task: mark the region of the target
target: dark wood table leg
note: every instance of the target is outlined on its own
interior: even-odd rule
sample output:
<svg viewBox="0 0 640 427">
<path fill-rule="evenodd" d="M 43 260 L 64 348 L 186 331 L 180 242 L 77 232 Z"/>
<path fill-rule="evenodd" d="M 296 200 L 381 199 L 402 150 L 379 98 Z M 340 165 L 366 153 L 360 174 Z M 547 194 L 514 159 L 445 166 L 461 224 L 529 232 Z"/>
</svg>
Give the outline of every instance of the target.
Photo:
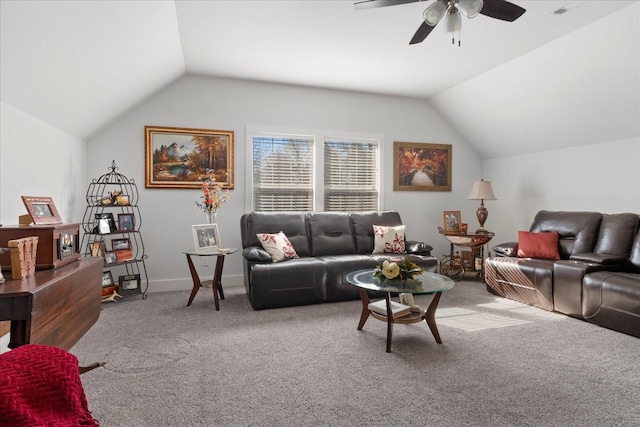
<svg viewBox="0 0 640 427">
<path fill-rule="evenodd" d="M 219 311 L 219 295 L 220 299 L 224 299 L 221 283 L 221 279 L 225 255 L 218 255 L 217 258 L 215 270 L 212 282 L 212 288 L 214 300 L 215 308 L 216 311 Z"/>
<path fill-rule="evenodd" d="M 197 293 L 200 288 L 201 284 L 197 271 L 190 256 L 191 255 L 186 255 L 189 267 L 193 282 L 193 287 L 188 301 L 187 306 L 190 306 Z"/>
<path fill-rule="evenodd" d="M 442 292 L 436 292 L 425 314 L 425 319 L 437 343 L 441 344 L 442 342 L 436 325 L 435 318 L 435 314 Z"/>
<path fill-rule="evenodd" d="M 224 300 L 225 299 L 222 286 L 222 282 L 221 282 L 223 267 L 225 259 L 225 255 L 218 255 L 217 258 L 214 277 L 214 283 L 217 283 L 217 287 L 220 299 Z"/>
<path fill-rule="evenodd" d="M 365 290 L 359 287 L 359 292 L 362 305 L 362 311 L 360 319 L 357 330 L 362 330 L 363 327 L 370 315 L 370 310 L 369 312 L 368 306 L 370 301 L 367 294 Z"/>
<path fill-rule="evenodd" d="M 387 315 L 386 313 L 387 321 L 387 335 L 386 352 L 389 353 L 391 352 L 391 346 L 393 326 L 394 321 L 390 301 L 390 293 L 387 293 L 385 299 L 386 297 L 386 303 Z"/>
</svg>

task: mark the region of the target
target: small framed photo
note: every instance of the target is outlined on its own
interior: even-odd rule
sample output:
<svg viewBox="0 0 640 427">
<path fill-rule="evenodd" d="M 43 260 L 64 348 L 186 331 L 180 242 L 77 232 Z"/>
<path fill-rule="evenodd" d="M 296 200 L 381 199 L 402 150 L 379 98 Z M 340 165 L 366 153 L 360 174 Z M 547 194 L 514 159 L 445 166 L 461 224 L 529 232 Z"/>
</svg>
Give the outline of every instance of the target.
<svg viewBox="0 0 640 427">
<path fill-rule="evenodd" d="M 118 230 L 121 231 L 134 231 L 135 227 L 134 216 L 132 213 L 120 213 L 122 214 L 118 214 Z"/>
<path fill-rule="evenodd" d="M 122 296 L 132 295 L 141 293 L 141 278 L 140 274 L 131 274 L 127 275 L 119 276 L 119 289 L 118 293 Z"/>
<path fill-rule="evenodd" d="M 203 224 L 199 225 L 193 225 L 192 230 L 195 248 L 196 252 L 210 252 L 219 250 L 220 246 L 220 241 L 217 224 Z"/>
<path fill-rule="evenodd" d="M 59 237 L 59 259 L 64 259 L 69 257 L 73 255 L 75 251 L 74 239 L 74 235 L 71 233 L 62 233 Z"/>
<path fill-rule="evenodd" d="M 111 271 L 103 271 L 102 280 L 102 287 L 106 287 L 115 285 L 114 284 L 113 277 Z"/>
<path fill-rule="evenodd" d="M 105 248 L 104 241 L 100 240 L 101 241 L 97 241 L 90 243 L 90 252 L 92 257 L 103 257 L 105 254 Z"/>
<path fill-rule="evenodd" d="M 117 231 L 117 226 L 113 214 L 109 212 L 110 213 L 99 213 L 95 214 L 95 217 L 98 222 L 98 229 L 97 231 L 101 234 L 107 234 L 112 233 Z"/>
<path fill-rule="evenodd" d="M 62 224 L 63 222 L 57 210 L 51 197 L 20 196 L 32 220 L 35 225 L 52 224 Z"/>
<path fill-rule="evenodd" d="M 131 242 L 129 238 L 122 238 L 120 239 L 113 239 L 111 242 L 113 251 L 123 250 L 127 249 L 131 249 Z"/>
<path fill-rule="evenodd" d="M 443 211 L 444 232 L 460 232 L 461 218 L 460 211 Z"/>
<path fill-rule="evenodd" d="M 104 256 L 105 260 L 105 264 L 110 265 L 110 264 L 114 264 L 118 261 L 117 260 L 115 252 L 106 252 Z"/>
</svg>

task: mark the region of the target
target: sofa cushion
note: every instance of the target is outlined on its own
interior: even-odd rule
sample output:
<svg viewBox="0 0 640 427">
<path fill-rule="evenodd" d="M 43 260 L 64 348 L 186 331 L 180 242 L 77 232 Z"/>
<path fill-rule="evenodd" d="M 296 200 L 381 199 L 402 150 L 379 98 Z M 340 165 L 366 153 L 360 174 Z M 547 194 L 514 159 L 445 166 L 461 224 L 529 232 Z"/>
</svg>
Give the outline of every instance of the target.
<svg viewBox="0 0 640 427">
<path fill-rule="evenodd" d="M 518 238 L 519 236 L 517 256 L 521 258 L 529 258 L 542 259 L 559 260 L 558 243 L 559 236 L 557 232 L 549 232 L 535 233 L 524 231 L 518 231 Z"/>
<path fill-rule="evenodd" d="M 311 255 L 314 256 L 351 254 L 355 253 L 355 243 L 353 237 L 350 219 L 348 213 L 333 213 L 324 212 L 320 213 L 309 213 L 307 216 L 311 245 Z"/>
<path fill-rule="evenodd" d="M 257 236 L 262 246 L 269 254 L 274 263 L 290 259 L 299 258 L 291 243 L 282 231 L 276 234 L 264 233 L 258 233 Z"/>
<path fill-rule="evenodd" d="M 374 247 L 372 253 L 406 253 L 405 244 L 405 225 L 393 226 L 389 226 L 373 225 L 374 237 Z"/>
<path fill-rule="evenodd" d="M 310 250 L 306 222 L 304 213 L 298 212 L 252 212 L 241 216 L 241 233 L 242 247 L 257 246 L 262 246 L 257 237 L 258 233 L 274 233 L 284 232 L 287 237 L 292 244 L 297 254 L 301 257 L 306 257 L 310 256 Z"/>
<path fill-rule="evenodd" d="M 630 255 L 633 242 L 638 226 L 639 218 L 637 214 L 627 213 L 619 214 L 603 214 L 602 220 L 594 253 L 599 254 L 614 255 L 626 258 Z"/>
<path fill-rule="evenodd" d="M 559 235 L 558 250 L 561 259 L 569 259 L 570 255 L 577 253 L 582 253 L 593 252 L 598 235 L 598 231 L 602 218 L 602 214 L 595 212 L 551 211 L 541 210 L 536 214 L 529 231 L 534 232 L 551 232 L 556 231 Z"/>
<path fill-rule="evenodd" d="M 391 226 L 402 225 L 401 217 L 397 211 L 384 211 L 380 212 L 370 212 L 352 213 L 351 218 L 354 234 L 357 254 L 369 254 L 373 253 L 374 241 L 373 225 L 380 225 Z"/>
</svg>

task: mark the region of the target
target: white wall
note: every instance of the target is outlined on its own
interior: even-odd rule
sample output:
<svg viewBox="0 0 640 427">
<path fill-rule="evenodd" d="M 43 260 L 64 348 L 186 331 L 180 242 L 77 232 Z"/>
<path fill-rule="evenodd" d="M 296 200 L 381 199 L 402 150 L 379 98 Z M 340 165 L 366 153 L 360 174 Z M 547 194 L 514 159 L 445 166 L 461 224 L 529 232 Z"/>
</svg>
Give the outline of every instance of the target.
<svg viewBox="0 0 640 427">
<path fill-rule="evenodd" d="M 462 210 L 464 220 L 474 225 L 476 203 L 466 199 L 474 180 L 481 178 L 481 163 L 478 157 L 425 101 L 393 97 L 195 76 L 186 76 L 124 115 L 89 140 L 87 161 L 88 169 L 87 181 L 104 173 L 114 159 L 120 168 L 119 172 L 136 180 L 140 188 L 140 207 L 143 218 L 142 233 L 149 258 L 147 264 L 150 280 L 150 291 L 191 287 L 187 265 L 181 250 L 193 247 L 191 225 L 204 222 L 204 215 L 194 207 L 200 196 L 200 190 L 144 189 L 144 126 L 148 125 L 230 130 L 235 131 L 235 186 L 231 199 L 218 212 L 218 220 L 223 245 L 240 248 L 239 218 L 245 211 L 245 158 L 248 154 L 245 148 L 245 126 L 258 126 L 324 129 L 338 131 L 384 134 L 382 165 L 385 171 L 383 209 L 397 209 L 406 223 L 408 238 L 427 241 L 435 247 L 434 254 L 439 256 L 448 251 L 448 243 L 437 233 L 437 226 L 442 224 L 442 210 Z M 453 144 L 453 192 L 392 192 L 392 149 L 393 141 Z M 228 257 L 223 274 L 227 283 L 242 283 L 242 257 L 239 253 Z"/>
<path fill-rule="evenodd" d="M 85 204 L 86 185 L 85 181 L 86 171 L 86 147 L 84 141 L 69 135 L 5 103 L 0 103 L 0 224 L 13 225 L 18 224 L 18 216 L 28 213 L 21 199 L 21 195 L 34 196 L 47 196 L 52 198 L 59 213 L 65 223 L 80 222 Z"/>
<path fill-rule="evenodd" d="M 596 211 L 605 213 L 640 212 L 640 138 L 629 139 L 503 158 L 486 160 L 482 163 L 486 175 L 492 182 L 498 200 L 485 203 L 490 213 L 486 226 L 497 233 L 493 243 L 517 240 L 517 230 L 528 230 L 534 216 L 540 210 L 573 210 Z"/>
</svg>

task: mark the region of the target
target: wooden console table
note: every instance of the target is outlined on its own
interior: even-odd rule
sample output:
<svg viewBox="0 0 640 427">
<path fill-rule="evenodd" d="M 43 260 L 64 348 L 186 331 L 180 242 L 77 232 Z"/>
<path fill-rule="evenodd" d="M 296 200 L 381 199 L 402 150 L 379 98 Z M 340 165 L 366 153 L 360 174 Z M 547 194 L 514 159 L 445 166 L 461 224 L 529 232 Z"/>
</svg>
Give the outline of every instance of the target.
<svg viewBox="0 0 640 427">
<path fill-rule="evenodd" d="M 4 284 L 0 284 L 0 321 L 11 321 L 9 349 L 26 344 L 41 344 L 53 346 L 68 350 L 83 336 L 98 319 L 101 308 L 101 295 L 103 258 L 83 258 L 58 268 L 36 272 L 33 276 L 16 280 L 7 280 Z"/>
</svg>

